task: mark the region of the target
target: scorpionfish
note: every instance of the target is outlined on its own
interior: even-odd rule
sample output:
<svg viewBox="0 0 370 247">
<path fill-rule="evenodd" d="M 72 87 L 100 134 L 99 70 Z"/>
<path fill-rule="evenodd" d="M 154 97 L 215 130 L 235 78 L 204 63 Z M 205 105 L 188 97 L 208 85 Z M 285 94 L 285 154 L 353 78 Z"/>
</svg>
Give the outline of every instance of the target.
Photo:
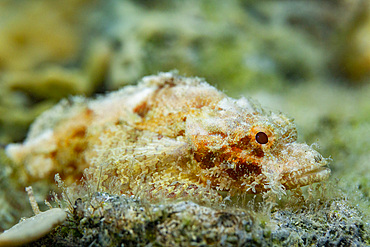
<svg viewBox="0 0 370 247">
<path fill-rule="evenodd" d="M 115 92 L 90 100 L 80 97 L 62 101 L 53 108 L 45 112 L 33 123 L 24 144 L 9 144 L 6 149 L 8 156 L 17 164 L 24 168 L 28 181 L 51 178 L 57 173 L 69 184 L 82 178 L 85 169 L 95 169 L 94 175 L 99 176 L 101 186 L 106 185 L 110 179 L 115 178 L 114 186 L 118 186 L 121 193 L 144 193 L 153 197 L 177 198 L 188 195 L 209 196 L 219 196 L 224 191 L 234 194 L 256 194 L 269 191 L 275 193 L 322 181 L 330 176 L 330 171 L 326 166 L 329 161 L 307 144 L 297 142 L 297 132 L 293 120 L 280 113 L 267 112 L 248 99 L 242 98 L 236 100 L 227 96 L 199 78 L 182 77 L 171 72 L 144 77 L 137 86 L 127 86 Z"/>
</svg>

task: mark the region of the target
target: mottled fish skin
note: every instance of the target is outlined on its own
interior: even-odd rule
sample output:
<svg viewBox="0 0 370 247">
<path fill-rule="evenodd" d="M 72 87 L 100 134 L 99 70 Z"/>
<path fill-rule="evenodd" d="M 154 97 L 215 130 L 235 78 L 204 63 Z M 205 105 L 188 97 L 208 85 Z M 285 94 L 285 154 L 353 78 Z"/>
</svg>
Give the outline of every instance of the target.
<svg viewBox="0 0 370 247">
<path fill-rule="evenodd" d="M 280 113 L 267 112 L 246 98 L 232 99 L 200 79 L 181 77 L 173 73 L 161 73 L 154 76 L 144 77 L 137 86 L 128 86 L 120 90 L 92 100 L 75 98 L 71 101 L 63 101 L 39 117 L 32 126 L 27 138 L 23 144 L 10 144 L 6 149 L 7 153 L 16 163 L 25 167 L 27 172 L 29 181 L 54 177 L 57 172 L 70 184 L 81 177 L 85 168 L 96 169 L 102 184 L 111 177 L 116 177 L 121 193 L 139 193 L 144 190 L 152 197 L 161 196 L 176 198 L 188 195 L 217 196 L 219 191 L 229 191 L 231 195 L 250 193 L 256 194 L 268 191 L 275 193 L 321 181 L 330 176 L 330 170 L 324 166 L 329 162 L 310 146 L 296 142 L 297 132 L 293 121 Z"/>
</svg>

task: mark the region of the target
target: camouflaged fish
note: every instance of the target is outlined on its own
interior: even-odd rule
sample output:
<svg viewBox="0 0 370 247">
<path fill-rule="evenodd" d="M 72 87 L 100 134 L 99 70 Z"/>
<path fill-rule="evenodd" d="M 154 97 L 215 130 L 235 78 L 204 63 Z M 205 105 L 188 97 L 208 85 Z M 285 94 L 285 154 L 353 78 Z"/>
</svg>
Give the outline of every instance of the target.
<svg viewBox="0 0 370 247">
<path fill-rule="evenodd" d="M 310 146 L 296 142 L 297 132 L 293 121 L 282 114 L 266 112 L 245 98 L 237 100 L 228 97 L 199 78 L 185 78 L 172 73 L 161 73 L 154 76 L 144 77 L 137 86 L 128 86 L 118 91 L 90 100 L 76 97 L 69 101 L 65 100 L 39 117 L 32 126 L 28 136 L 23 144 L 10 144 L 5 151 L 17 163 L 24 166 L 29 180 L 52 178 L 56 172 L 69 183 L 81 178 L 84 168 L 95 169 L 101 181 L 101 186 L 105 185 L 110 178 L 114 177 L 121 193 L 139 193 L 145 191 L 149 196 L 175 198 L 188 195 L 217 196 L 222 191 L 228 191 L 232 195 L 250 193 L 256 194 L 268 191 L 277 192 L 303 186 L 324 180 L 330 175 L 330 170 L 324 166 L 329 162 Z"/>
</svg>

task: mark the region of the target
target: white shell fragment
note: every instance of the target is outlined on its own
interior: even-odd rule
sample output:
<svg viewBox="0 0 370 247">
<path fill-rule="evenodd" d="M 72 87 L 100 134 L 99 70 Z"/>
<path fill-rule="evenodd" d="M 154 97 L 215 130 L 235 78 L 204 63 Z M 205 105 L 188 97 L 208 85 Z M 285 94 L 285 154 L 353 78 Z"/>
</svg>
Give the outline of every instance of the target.
<svg viewBox="0 0 370 247">
<path fill-rule="evenodd" d="M 65 211 L 59 208 L 55 208 L 46 211 L 24 220 L 15 225 L 11 228 L 0 235 L 0 246 L 17 246 L 29 243 L 38 239 L 44 236 L 57 226 L 64 222 L 67 216 Z"/>
</svg>

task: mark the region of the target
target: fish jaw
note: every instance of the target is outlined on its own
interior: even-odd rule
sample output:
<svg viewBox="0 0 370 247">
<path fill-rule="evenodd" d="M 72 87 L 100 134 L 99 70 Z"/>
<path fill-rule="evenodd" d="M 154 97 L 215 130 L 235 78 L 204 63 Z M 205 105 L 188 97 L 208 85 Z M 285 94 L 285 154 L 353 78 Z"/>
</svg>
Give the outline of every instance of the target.
<svg viewBox="0 0 370 247">
<path fill-rule="evenodd" d="M 303 173 L 292 178 L 288 181 L 283 184 L 286 189 L 293 189 L 299 187 L 305 186 L 310 184 L 320 182 L 327 179 L 330 175 L 331 174 L 331 170 L 329 168 L 325 167 L 318 167 L 320 168 Z"/>
<path fill-rule="evenodd" d="M 323 158 L 321 154 L 306 144 L 292 143 L 288 143 L 286 147 L 282 153 L 283 160 L 282 165 L 278 165 L 283 169 L 280 169 L 278 178 L 279 176 L 280 183 L 287 189 L 293 189 L 298 187 L 302 187 L 310 184 L 320 182 L 327 179 L 330 175 L 331 171 L 326 165 L 330 162 L 330 158 Z"/>
</svg>

